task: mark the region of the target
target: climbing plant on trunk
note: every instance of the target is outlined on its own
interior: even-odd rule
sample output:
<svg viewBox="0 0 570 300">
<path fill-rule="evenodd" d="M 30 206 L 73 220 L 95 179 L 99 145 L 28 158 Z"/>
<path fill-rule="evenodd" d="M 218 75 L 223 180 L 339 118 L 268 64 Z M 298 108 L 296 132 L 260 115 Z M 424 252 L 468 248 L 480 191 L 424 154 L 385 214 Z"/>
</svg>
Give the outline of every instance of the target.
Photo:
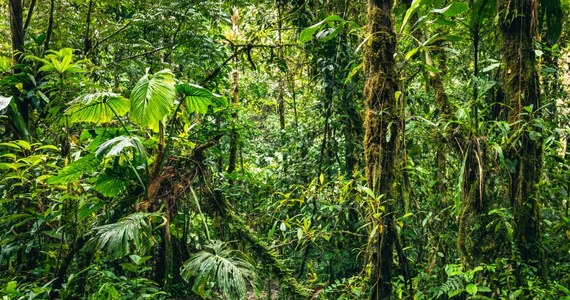
<svg viewBox="0 0 570 300">
<path fill-rule="evenodd" d="M 518 250 L 523 261 L 540 269 L 543 255 L 540 239 L 540 224 L 538 186 L 540 179 L 542 160 L 542 149 L 541 130 L 539 125 L 541 104 L 539 81 L 533 44 L 536 31 L 538 0 L 503 0 L 499 2 L 499 26 L 503 41 L 502 48 L 504 68 L 502 73 L 503 89 L 507 103 L 507 116 L 513 138 L 508 150 L 508 156 L 511 161 L 510 174 L 510 197 L 515 225 L 514 236 Z"/>
<path fill-rule="evenodd" d="M 364 150 L 366 165 L 366 177 L 368 186 L 380 201 L 372 201 L 373 205 L 378 205 L 382 208 L 372 207 L 371 211 L 383 211 L 383 214 L 373 214 L 372 219 L 372 232 L 376 232 L 371 252 L 372 273 L 370 277 L 370 299 L 377 299 L 390 298 L 393 254 L 392 253 L 395 237 L 392 214 L 395 193 L 392 192 L 395 173 L 394 169 L 397 144 L 398 120 L 398 112 L 395 94 L 398 88 L 394 56 L 396 44 L 396 36 L 394 31 L 391 10 L 393 6 L 393 0 L 368 0 L 368 25 L 367 30 L 368 40 L 365 50 L 365 72 L 367 77 L 364 90 L 365 104 L 366 108 L 364 125 L 365 129 Z"/>
</svg>

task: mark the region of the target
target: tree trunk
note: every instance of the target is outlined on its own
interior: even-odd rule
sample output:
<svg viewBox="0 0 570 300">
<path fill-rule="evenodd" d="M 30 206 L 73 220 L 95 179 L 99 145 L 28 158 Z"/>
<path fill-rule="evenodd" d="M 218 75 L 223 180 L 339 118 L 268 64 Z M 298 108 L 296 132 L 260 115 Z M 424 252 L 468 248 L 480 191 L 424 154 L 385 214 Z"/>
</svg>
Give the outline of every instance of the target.
<svg viewBox="0 0 570 300">
<path fill-rule="evenodd" d="M 36 4 L 36 0 L 32 0 L 30 3 L 23 29 L 23 32 L 24 38 L 30 23 L 33 16 L 34 9 Z"/>
<path fill-rule="evenodd" d="M 487 184 L 491 184 L 495 181 L 491 178 L 492 172 L 488 165 L 486 138 L 480 131 L 479 121 L 488 121 L 489 116 L 479 114 L 480 102 L 479 88 L 476 79 L 473 83 L 471 111 L 473 116 L 469 125 L 471 129 L 466 137 L 461 149 L 463 160 L 463 180 L 461 188 L 460 203 L 461 211 L 458 221 L 458 239 L 457 243 L 463 268 L 472 269 L 478 265 L 494 263 L 498 258 L 507 257 L 510 253 L 510 245 L 508 241 L 508 234 L 505 227 L 495 228 L 488 226 L 496 217 L 489 215 L 489 211 L 496 207 L 502 208 L 504 205 L 497 196 L 492 196 L 493 188 L 488 193 L 485 188 Z M 481 48 L 482 28 L 483 24 L 477 14 L 474 1 L 470 0 L 469 5 L 471 9 L 473 24 L 471 30 L 471 38 L 473 53 L 473 78 L 479 78 L 479 53 Z"/>
<path fill-rule="evenodd" d="M 543 254 L 540 237 L 539 191 L 537 185 L 540 179 L 542 160 L 540 129 L 531 125 L 536 116 L 541 105 L 539 82 L 533 45 L 533 39 L 536 33 L 537 0 L 502 0 L 498 2 L 499 19 L 499 26 L 503 41 L 502 49 L 504 68 L 502 75 L 502 88 L 508 105 L 507 118 L 512 127 L 511 132 L 518 135 L 508 151 L 508 157 L 514 165 L 511 169 L 510 199 L 513 211 L 514 223 L 514 234 L 515 242 L 523 262 L 542 270 Z"/>
<path fill-rule="evenodd" d="M 233 59 L 232 80 L 232 107 L 233 111 L 231 117 L 232 115 L 232 126 L 230 134 L 230 139 L 229 160 L 227 172 L 230 177 L 233 172 L 236 168 L 237 158 L 238 142 L 239 136 L 236 128 L 237 122 L 238 117 L 237 112 L 239 101 L 239 72 L 238 68 L 237 47 L 233 50 L 235 54 Z M 234 9 L 232 17 L 232 25 L 234 37 L 235 39 L 239 33 L 239 14 L 237 9 Z M 233 184 L 234 180 L 230 178 L 229 183 Z"/>
<path fill-rule="evenodd" d="M 394 93 L 398 90 L 394 56 L 396 43 L 396 36 L 394 31 L 391 10 L 393 6 L 393 0 L 368 0 L 368 32 L 369 40 L 366 45 L 365 52 L 365 73 L 367 77 L 364 92 L 366 110 L 364 128 L 365 126 L 364 148 L 367 183 L 376 196 L 382 196 L 380 205 L 385 208 L 381 220 L 377 220 L 377 233 L 375 237 L 376 241 L 370 257 L 373 266 L 370 278 L 370 299 L 389 299 L 391 295 L 391 287 L 394 235 L 392 212 L 395 193 L 392 192 L 395 174 L 394 170 L 397 145 L 398 121 L 398 108 Z"/>
<path fill-rule="evenodd" d="M 44 54 L 48 49 L 49 51 L 49 46 L 53 30 L 54 14 L 55 4 L 55 0 L 50 0 L 50 9 L 48 23 L 48 27 L 46 31 L 46 37 L 44 43 Z"/>
<path fill-rule="evenodd" d="M 90 38 L 90 28 L 92 9 L 93 5 L 93 1 L 91 0 L 90 0 L 88 5 L 88 9 L 86 19 L 86 28 L 84 36 L 84 50 L 83 52 L 85 57 L 91 51 L 92 47 L 92 42 Z"/>
<path fill-rule="evenodd" d="M 279 73 L 278 86 L 279 91 L 278 98 L 278 107 L 279 121 L 281 133 L 282 138 L 284 133 L 285 127 L 285 111 L 284 88 L 283 75 Z M 277 7 L 278 11 L 277 18 L 278 18 L 277 23 L 278 46 L 279 45 L 278 51 L 280 62 L 281 63 L 285 64 L 283 49 L 282 42 L 282 17 L 283 19 L 282 12 L 282 1 L 277 1 Z"/>
<path fill-rule="evenodd" d="M 23 11 L 23 0 L 9 0 L 10 22 L 10 27 L 12 46 L 12 51 L 23 52 L 24 42 L 24 34 Z M 16 58 L 16 62 L 21 62 L 21 55 L 17 53 Z"/>
<path fill-rule="evenodd" d="M 23 10 L 23 0 L 9 0 L 10 30 L 13 54 L 16 63 L 14 67 L 14 74 L 18 74 L 22 71 L 21 66 L 24 56 L 24 38 L 25 33 L 24 29 Z M 30 99 L 25 97 L 21 99 L 20 91 L 14 88 L 14 95 L 18 95 L 19 100 L 17 104 L 18 108 L 17 111 L 13 111 L 13 120 L 19 119 L 21 117 L 22 122 L 20 128 L 18 128 L 18 133 L 22 138 L 27 140 L 29 137 L 29 133 L 27 128 L 28 124 L 29 116 L 28 108 L 30 104 Z"/>
</svg>

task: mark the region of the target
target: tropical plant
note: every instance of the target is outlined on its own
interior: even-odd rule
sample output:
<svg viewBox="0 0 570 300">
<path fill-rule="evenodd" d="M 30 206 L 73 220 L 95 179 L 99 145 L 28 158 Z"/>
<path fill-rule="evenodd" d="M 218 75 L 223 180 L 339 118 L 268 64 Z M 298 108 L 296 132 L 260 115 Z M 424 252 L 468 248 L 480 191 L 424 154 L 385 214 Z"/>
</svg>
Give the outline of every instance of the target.
<svg viewBox="0 0 570 300">
<path fill-rule="evenodd" d="M 95 234 L 90 242 L 92 247 L 98 250 L 102 250 L 106 252 L 112 257 L 120 258 L 132 253 L 134 249 L 140 253 L 144 253 L 150 249 L 155 243 L 155 239 L 152 233 L 153 228 L 151 227 L 152 218 L 157 218 L 163 221 L 159 226 L 164 226 L 166 223 L 165 217 L 158 213 L 135 213 L 123 218 L 119 222 L 100 226 L 94 229 Z"/>
<path fill-rule="evenodd" d="M 259 297 L 260 289 L 260 284 L 255 267 L 243 253 L 228 248 L 227 243 L 217 240 L 212 240 L 209 245 L 205 245 L 205 249 L 194 255 L 185 263 L 181 270 L 181 275 L 185 280 L 194 282 L 192 287 L 193 291 L 204 297 L 211 284 L 225 299 L 245 299 L 247 291 L 251 287 Z"/>
</svg>

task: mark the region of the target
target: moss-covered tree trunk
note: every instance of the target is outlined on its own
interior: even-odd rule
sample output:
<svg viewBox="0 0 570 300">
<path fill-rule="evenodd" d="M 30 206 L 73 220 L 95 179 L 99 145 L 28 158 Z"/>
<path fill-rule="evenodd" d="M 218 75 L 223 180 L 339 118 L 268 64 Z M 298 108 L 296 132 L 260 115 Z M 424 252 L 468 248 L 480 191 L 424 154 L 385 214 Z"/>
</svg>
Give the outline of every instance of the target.
<svg viewBox="0 0 570 300">
<path fill-rule="evenodd" d="M 524 262 L 540 269 L 543 258 L 542 248 L 540 240 L 540 225 L 538 183 L 540 179 L 542 160 L 540 129 L 533 125 L 533 121 L 537 116 L 540 105 L 540 90 L 533 43 L 536 32 L 537 0 L 502 0 L 498 2 L 500 31 L 503 39 L 502 49 L 504 68 L 502 75 L 502 87 L 508 106 L 507 116 L 513 136 L 513 142 L 508 152 L 508 156 L 512 163 L 511 173 L 510 196 L 515 225 L 514 236 L 519 253 Z"/>
<path fill-rule="evenodd" d="M 485 97 L 480 95 L 478 82 L 479 74 L 479 54 L 481 47 L 483 24 L 474 0 L 470 0 L 469 5 L 471 12 L 471 18 L 473 22 L 471 30 L 471 44 L 473 52 L 473 75 L 476 79 L 473 83 L 471 111 L 472 117 L 467 135 L 463 137 L 464 142 L 460 149 L 463 160 L 463 179 L 461 189 L 461 211 L 458 221 L 458 247 L 463 268 L 472 269 L 478 265 L 495 263 L 498 258 L 507 257 L 510 252 L 507 234 L 504 227 L 488 226 L 493 222 L 495 217 L 488 214 L 492 209 L 505 207 L 504 203 L 501 203 L 500 198 L 493 194 L 494 188 L 486 189 L 487 186 L 494 184 L 493 172 L 489 165 L 491 160 L 487 152 L 487 138 L 481 130 L 480 122 L 488 121 L 489 116 L 480 112 L 481 102 Z"/>
<path fill-rule="evenodd" d="M 391 283 L 393 258 L 394 232 L 392 216 L 392 209 L 394 201 L 393 184 L 395 173 L 395 158 L 397 146 L 396 142 L 398 130 L 398 111 L 395 93 L 398 89 L 394 57 L 396 42 L 391 11 L 393 4 L 393 0 L 368 0 L 368 25 L 367 30 L 369 38 L 365 50 L 365 70 L 367 78 L 364 90 L 366 111 L 365 116 L 365 129 L 364 146 L 367 184 L 376 195 L 382 195 L 381 204 L 385 209 L 378 226 L 373 249 L 371 254 L 372 272 L 370 279 L 370 299 L 389 299 L 391 294 Z"/>
</svg>

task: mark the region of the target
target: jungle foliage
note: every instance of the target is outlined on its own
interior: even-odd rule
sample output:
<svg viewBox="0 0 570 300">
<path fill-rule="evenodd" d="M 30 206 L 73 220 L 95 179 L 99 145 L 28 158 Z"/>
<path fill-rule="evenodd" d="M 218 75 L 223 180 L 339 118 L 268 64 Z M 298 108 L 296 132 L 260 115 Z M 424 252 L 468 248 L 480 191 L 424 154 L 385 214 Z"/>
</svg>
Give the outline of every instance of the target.
<svg viewBox="0 0 570 300">
<path fill-rule="evenodd" d="M 570 299 L 570 2 L 566 0 L 273 0 L 233 1 L 0 0 L 0 155 L 0 296 L 10 299 Z"/>
</svg>

